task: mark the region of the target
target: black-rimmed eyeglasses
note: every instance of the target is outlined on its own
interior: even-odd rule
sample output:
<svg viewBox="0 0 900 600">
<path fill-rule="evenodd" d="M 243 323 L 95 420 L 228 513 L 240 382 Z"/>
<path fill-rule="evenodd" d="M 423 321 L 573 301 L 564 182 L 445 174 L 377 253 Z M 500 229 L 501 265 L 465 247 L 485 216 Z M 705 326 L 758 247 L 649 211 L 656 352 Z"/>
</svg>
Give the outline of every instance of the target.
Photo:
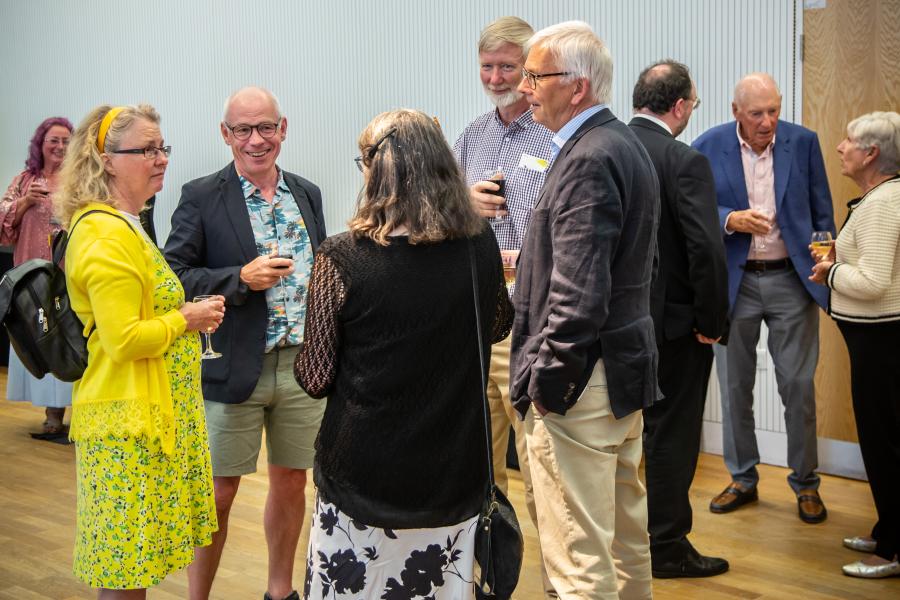
<svg viewBox="0 0 900 600">
<path fill-rule="evenodd" d="M 280 120 L 278 123 L 268 122 L 260 123 L 256 125 L 240 124 L 232 126 L 224 122 L 225 127 L 230 131 L 235 138 L 242 141 L 250 138 L 254 129 L 262 138 L 266 139 L 270 138 L 276 134 L 280 127 Z"/>
<path fill-rule="evenodd" d="M 391 128 L 369 148 L 366 154 L 365 160 L 371 161 L 374 157 L 383 143 L 398 130 L 395 128 Z M 363 156 L 357 156 L 354 160 L 359 170 L 362 172 L 364 168 L 364 160 Z"/>
<path fill-rule="evenodd" d="M 132 154 L 136 155 L 141 154 L 148 160 L 156 160 L 160 152 L 166 157 L 170 156 L 172 149 L 171 145 L 166 146 L 129 149 L 122 149 L 110 151 L 110 153 L 117 154 Z"/>
<path fill-rule="evenodd" d="M 530 88 L 532 89 L 536 89 L 538 82 L 546 78 L 572 75 L 572 72 L 559 72 L 540 74 L 531 72 L 524 68 L 522 70 L 523 78 L 527 81 Z"/>
</svg>

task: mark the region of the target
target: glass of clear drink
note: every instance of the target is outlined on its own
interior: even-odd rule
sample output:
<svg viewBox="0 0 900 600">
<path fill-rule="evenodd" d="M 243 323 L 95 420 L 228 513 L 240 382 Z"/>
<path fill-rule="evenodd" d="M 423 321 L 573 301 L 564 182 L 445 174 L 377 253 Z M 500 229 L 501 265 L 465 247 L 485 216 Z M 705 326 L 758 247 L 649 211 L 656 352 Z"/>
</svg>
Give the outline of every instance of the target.
<svg viewBox="0 0 900 600">
<path fill-rule="evenodd" d="M 205 349 L 200 355 L 203 360 L 219 358 L 223 356 L 221 353 L 215 351 L 212 346 L 211 337 L 211 331 L 207 330 L 203 334 L 206 340 Z M 211 295 L 201 295 L 194 297 L 193 302 L 205 302 L 213 299 L 217 296 Z"/>
</svg>

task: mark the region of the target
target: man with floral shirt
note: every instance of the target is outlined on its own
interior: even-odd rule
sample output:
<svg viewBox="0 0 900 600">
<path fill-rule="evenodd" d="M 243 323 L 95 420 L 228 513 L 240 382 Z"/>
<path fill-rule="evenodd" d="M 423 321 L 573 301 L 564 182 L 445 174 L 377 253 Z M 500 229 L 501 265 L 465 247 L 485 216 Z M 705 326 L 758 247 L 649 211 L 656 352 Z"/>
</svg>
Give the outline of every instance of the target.
<svg viewBox="0 0 900 600">
<path fill-rule="evenodd" d="M 313 445 L 326 403 L 309 398 L 292 378 L 293 359 L 302 340 L 306 309 L 305 296 L 315 250 L 326 237 L 320 189 L 310 182 L 275 165 L 288 126 L 275 97 L 267 90 L 252 87 L 239 90 L 227 100 L 220 129 L 226 144 L 231 147 L 234 161 L 217 173 L 190 182 L 183 187 L 181 200 L 172 217 L 172 229 L 164 253 L 183 284 L 187 298 L 208 294 L 222 294 L 226 299 L 228 316 L 213 337 L 213 345 L 223 358 L 204 361 L 202 374 L 219 525 L 211 546 L 199 548 L 189 569 L 190 599 L 207 599 L 227 535 L 228 516 L 242 476 L 255 471 L 264 426 L 266 430 L 269 485 L 264 521 L 269 558 L 267 599 L 292 600 L 299 597 L 292 584 L 294 557 L 304 514 L 307 471 L 313 464 Z"/>
</svg>

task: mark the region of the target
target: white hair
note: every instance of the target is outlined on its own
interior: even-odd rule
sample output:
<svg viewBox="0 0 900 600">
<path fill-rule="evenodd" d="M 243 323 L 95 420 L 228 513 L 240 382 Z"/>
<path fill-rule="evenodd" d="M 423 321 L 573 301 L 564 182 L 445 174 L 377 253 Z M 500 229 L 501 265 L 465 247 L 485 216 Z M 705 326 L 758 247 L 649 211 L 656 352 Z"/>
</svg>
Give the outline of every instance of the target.
<svg viewBox="0 0 900 600">
<path fill-rule="evenodd" d="M 589 80 L 593 97 L 600 103 L 609 103 L 612 95 L 613 61 L 609 49 L 588 24 L 581 21 L 569 21 L 547 27 L 534 34 L 526 44 L 526 53 L 533 47 L 539 46 L 547 50 L 559 63 L 561 70 L 571 73 L 563 79 L 570 82 L 577 78 L 585 78 Z"/>
<path fill-rule="evenodd" d="M 859 148 L 865 149 L 876 146 L 879 150 L 879 156 L 876 163 L 881 174 L 897 174 L 900 169 L 900 115 L 896 112 L 876 111 L 860 116 L 849 123 L 847 127 L 848 134 Z"/>
<path fill-rule="evenodd" d="M 255 91 L 263 94 L 270 100 L 275 110 L 278 122 L 282 118 L 282 113 L 278 99 L 272 92 L 264 88 L 256 86 L 246 86 L 232 93 L 225 101 L 223 107 L 222 122 L 227 122 L 227 118 L 228 112 L 233 101 L 240 95 L 249 91 Z"/>
</svg>

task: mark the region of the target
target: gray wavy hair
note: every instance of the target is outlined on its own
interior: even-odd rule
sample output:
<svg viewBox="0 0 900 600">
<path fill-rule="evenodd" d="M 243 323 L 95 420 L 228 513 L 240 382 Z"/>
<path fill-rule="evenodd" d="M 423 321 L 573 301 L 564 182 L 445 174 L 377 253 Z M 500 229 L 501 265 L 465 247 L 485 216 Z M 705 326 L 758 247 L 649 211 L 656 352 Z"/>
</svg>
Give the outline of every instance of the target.
<svg viewBox="0 0 900 600">
<path fill-rule="evenodd" d="M 609 49 L 588 24 L 582 21 L 568 21 L 544 28 L 533 35 L 526 46 L 526 53 L 535 46 L 539 46 L 549 51 L 559 62 L 560 70 L 572 73 L 565 77 L 563 81 L 571 81 L 577 78 L 586 78 L 590 83 L 592 94 L 599 103 L 609 103 L 611 98 L 613 74 L 613 60 Z"/>
<path fill-rule="evenodd" d="M 893 111 L 876 111 L 861 116 L 848 123 L 847 132 L 859 148 L 865 148 L 876 147 L 880 150 L 876 164 L 880 173 L 893 175 L 900 171 L 900 115 Z"/>
</svg>

